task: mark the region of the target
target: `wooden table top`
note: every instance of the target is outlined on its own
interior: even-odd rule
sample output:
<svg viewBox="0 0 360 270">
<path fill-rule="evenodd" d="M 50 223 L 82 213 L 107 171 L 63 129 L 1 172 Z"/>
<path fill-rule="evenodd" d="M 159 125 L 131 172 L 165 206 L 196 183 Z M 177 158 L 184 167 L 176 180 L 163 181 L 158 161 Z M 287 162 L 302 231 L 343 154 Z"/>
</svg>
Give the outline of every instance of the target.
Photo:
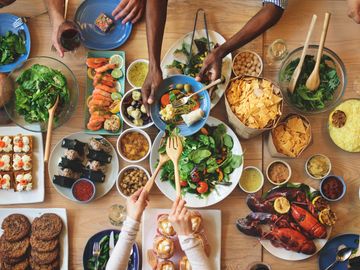
<svg viewBox="0 0 360 270">
<path fill-rule="evenodd" d="M 347 18 L 345 0 L 292 0 L 281 21 L 272 29 L 244 47 L 257 52 L 264 57 L 268 46 L 274 39 L 281 38 L 286 40 L 290 51 L 302 45 L 312 14 L 317 13 L 319 17 L 312 39 L 313 43 L 318 43 L 322 25 L 323 14 L 329 10 L 332 14 L 326 46 L 335 51 L 345 63 L 348 77 L 348 84 L 344 98 L 359 96 L 360 86 L 360 52 L 359 48 L 360 34 L 360 27 Z M 360 213 L 358 192 L 360 164 L 359 154 L 346 153 L 335 146 L 330 140 L 326 130 L 326 120 L 328 112 L 309 117 L 313 128 L 314 143 L 297 159 L 287 160 L 292 166 L 294 173 L 292 181 L 303 182 L 317 188 L 320 182 L 308 178 L 304 171 L 304 162 L 311 154 L 320 152 L 329 156 L 332 161 L 334 174 L 343 175 L 348 187 L 348 191 L 342 201 L 333 205 L 339 219 L 332 232 L 332 236 L 347 232 L 359 233 Z M 246 194 L 236 188 L 229 197 L 208 209 L 220 209 L 222 213 L 222 265 L 221 269 L 242 270 L 250 263 L 256 261 L 268 262 L 275 270 L 296 269 L 317 269 L 317 255 L 307 260 L 295 263 L 277 259 L 262 248 L 259 242 L 254 238 L 246 236 L 238 232 L 235 226 L 236 219 L 245 216 L 249 211 L 245 203 Z M 209 29 L 217 31 L 227 38 L 236 32 L 261 8 L 261 0 L 185 1 L 170 0 L 162 53 L 164 54 L 173 42 L 193 29 L 193 18 L 198 7 L 206 8 Z M 111 205 L 116 203 L 125 204 L 124 200 L 118 193 L 115 187 L 104 197 L 88 205 L 77 204 L 65 199 L 53 188 L 46 171 L 46 190 L 45 201 L 41 204 L 13 206 L 14 207 L 37 207 L 41 208 L 62 207 L 67 209 L 70 245 L 69 269 L 82 269 L 82 255 L 87 239 L 96 232 L 112 227 L 109 222 L 107 212 Z M 76 111 L 68 122 L 53 132 L 52 147 L 64 136 L 83 129 L 84 95 L 86 79 L 85 54 L 80 57 L 66 55 L 62 60 L 76 75 L 80 88 L 80 97 Z M 32 45 L 31 57 L 45 55 L 59 58 L 55 53 L 50 51 L 51 43 L 51 28 L 47 14 L 29 21 Z M 272 158 L 265 143 L 266 134 L 249 140 L 240 140 L 245 152 L 245 165 L 255 165 L 264 170 Z M 138 58 L 147 58 L 145 24 L 143 20 L 133 28 L 132 36 L 120 49 L 126 51 L 126 64 Z M 30 6 L 27 0 L 17 0 L 14 4 L 1 10 L 21 16 L 29 16 L 41 13 L 45 8 L 42 0 L 32 0 Z M 155 187 L 151 194 L 149 207 L 171 207 L 171 202 Z M 212 110 L 211 115 L 226 122 L 224 99 Z M 275 65 L 268 65 L 265 60 L 264 76 L 275 79 L 279 68 Z M 68 18 L 72 18 L 82 0 L 72 0 L 69 4 Z M 153 127 L 147 130 L 153 139 L 157 133 L 157 129 Z M 136 238 L 141 247 L 141 231 Z M 149 169 L 148 160 L 141 165 Z M 120 168 L 128 164 L 120 160 Z M 115 145 L 116 137 L 109 137 Z M 286 106 L 285 112 L 292 111 Z M 270 184 L 266 184 L 265 189 L 270 188 Z M 130 89 L 128 84 L 126 90 Z"/>
</svg>

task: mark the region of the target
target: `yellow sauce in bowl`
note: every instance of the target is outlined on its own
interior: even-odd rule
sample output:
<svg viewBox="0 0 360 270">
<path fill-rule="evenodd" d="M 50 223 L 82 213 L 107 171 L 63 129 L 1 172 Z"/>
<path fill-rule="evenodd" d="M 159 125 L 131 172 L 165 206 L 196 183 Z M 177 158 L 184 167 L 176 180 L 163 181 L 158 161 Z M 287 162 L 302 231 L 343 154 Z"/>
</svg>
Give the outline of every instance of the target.
<svg viewBox="0 0 360 270">
<path fill-rule="evenodd" d="M 243 172 L 239 182 L 240 186 L 244 191 L 249 192 L 254 192 L 258 191 L 261 187 L 263 183 L 263 177 L 259 171 L 257 169 L 250 167 L 251 168 L 246 168 Z"/>
<path fill-rule="evenodd" d="M 148 63 L 144 62 L 135 62 L 130 68 L 128 72 L 128 79 L 134 87 L 142 87 L 148 72 Z"/>
</svg>

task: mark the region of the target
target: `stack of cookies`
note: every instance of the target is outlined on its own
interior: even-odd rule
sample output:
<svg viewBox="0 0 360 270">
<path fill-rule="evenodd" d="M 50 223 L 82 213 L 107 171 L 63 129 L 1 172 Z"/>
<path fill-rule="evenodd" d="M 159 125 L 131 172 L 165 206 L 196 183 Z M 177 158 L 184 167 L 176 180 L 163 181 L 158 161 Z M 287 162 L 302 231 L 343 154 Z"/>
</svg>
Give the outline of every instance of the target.
<svg viewBox="0 0 360 270">
<path fill-rule="evenodd" d="M 45 269 L 52 270 L 56 270 L 60 268 L 60 256 L 59 236 L 63 228 L 63 224 L 61 218 L 55 214 L 48 213 L 41 216 L 42 217 L 35 218 L 32 224 L 32 232 L 30 240 L 31 248 L 31 253 L 30 262 L 32 270 L 40 270 Z"/>
<path fill-rule="evenodd" d="M 0 269 L 5 270 L 25 270 L 29 268 L 29 260 L 30 238 L 31 225 L 27 217 L 23 215 L 19 214 L 12 214 L 5 218 L 3 222 L 1 227 L 4 231 L 0 239 Z"/>
</svg>

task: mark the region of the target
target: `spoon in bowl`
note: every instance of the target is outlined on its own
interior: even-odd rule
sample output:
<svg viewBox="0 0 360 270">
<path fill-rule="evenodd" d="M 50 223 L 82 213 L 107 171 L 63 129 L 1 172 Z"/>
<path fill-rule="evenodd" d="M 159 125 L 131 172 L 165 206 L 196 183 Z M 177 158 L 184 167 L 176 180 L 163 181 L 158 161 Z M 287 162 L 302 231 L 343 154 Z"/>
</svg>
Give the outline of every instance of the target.
<svg viewBox="0 0 360 270">
<path fill-rule="evenodd" d="M 336 258 L 334 262 L 328 266 L 325 270 L 329 270 L 333 269 L 334 266 L 339 262 L 343 262 L 349 259 L 352 253 L 353 249 L 353 248 L 346 247 L 339 250 L 338 251 L 336 255 Z"/>
</svg>

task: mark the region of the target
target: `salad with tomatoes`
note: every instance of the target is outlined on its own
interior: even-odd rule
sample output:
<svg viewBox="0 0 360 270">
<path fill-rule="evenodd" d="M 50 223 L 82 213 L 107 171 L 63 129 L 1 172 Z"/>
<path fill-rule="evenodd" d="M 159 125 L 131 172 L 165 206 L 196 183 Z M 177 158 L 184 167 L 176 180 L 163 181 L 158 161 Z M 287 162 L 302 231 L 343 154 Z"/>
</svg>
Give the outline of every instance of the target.
<svg viewBox="0 0 360 270">
<path fill-rule="evenodd" d="M 182 137 L 183 151 L 179 160 L 179 167 L 181 190 L 183 194 L 188 193 L 195 194 L 202 198 L 206 198 L 209 194 L 215 190 L 218 185 L 231 186 L 230 175 L 236 168 L 241 166 L 243 160 L 241 155 L 236 155 L 232 153 L 234 143 L 232 137 L 227 134 L 225 125 L 221 124 L 216 126 L 205 125 L 201 130 L 192 136 Z M 174 166 L 171 160 L 164 164 L 160 173 L 160 181 L 169 181 L 171 185 L 175 188 Z M 167 126 L 165 137 L 162 141 L 158 152 L 161 154 L 166 152 L 166 138 L 175 134 L 178 135 L 178 129 Z"/>
</svg>

